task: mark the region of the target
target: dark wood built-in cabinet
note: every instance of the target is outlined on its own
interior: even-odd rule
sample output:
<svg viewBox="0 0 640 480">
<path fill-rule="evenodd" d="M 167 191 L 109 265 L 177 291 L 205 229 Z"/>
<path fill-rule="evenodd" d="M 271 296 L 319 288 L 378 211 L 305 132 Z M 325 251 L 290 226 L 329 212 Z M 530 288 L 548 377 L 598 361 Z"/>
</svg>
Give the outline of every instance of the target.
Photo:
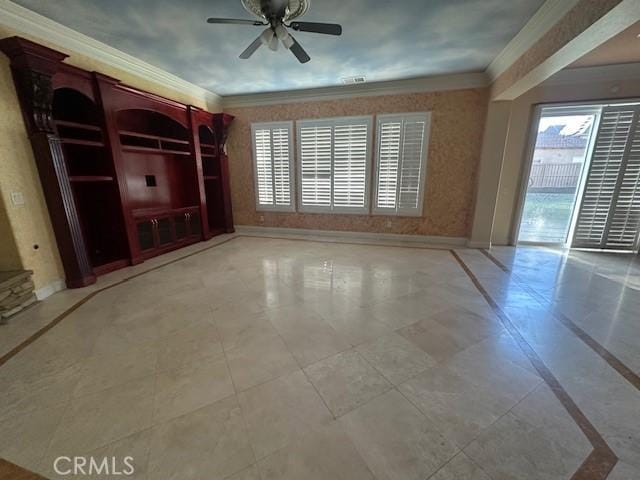
<svg viewBox="0 0 640 480">
<path fill-rule="evenodd" d="M 233 232 L 228 173 L 228 160 L 224 148 L 229 125 L 234 117 L 224 114 L 214 114 L 123 85 L 119 81 L 95 72 L 88 72 L 64 63 L 66 55 L 18 37 L 0 39 L 0 48 L 10 59 L 15 82 L 69 286 L 78 287 L 94 283 L 96 276 L 211 237 L 226 232 Z"/>
<path fill-rule="evenodd" d="M 143 257 L 155 256 L 160 253 L 200 240 L 202 235 L 200 207 L 189 207 L 178 209 L 159 209 L 137 210 L 134 214 L 140 250 Z"/>
</svg>

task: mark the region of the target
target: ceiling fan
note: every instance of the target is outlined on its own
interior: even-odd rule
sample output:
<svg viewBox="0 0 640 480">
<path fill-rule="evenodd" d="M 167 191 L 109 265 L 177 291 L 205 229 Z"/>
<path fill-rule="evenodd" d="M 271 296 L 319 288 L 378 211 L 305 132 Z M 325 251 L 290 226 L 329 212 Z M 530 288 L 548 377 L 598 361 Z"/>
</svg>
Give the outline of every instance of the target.
<svg viewBox="0 0 640 480">
<path fill-rule="evenodd" d="M 342 34 L 342 27 L 337 24 L 291 21 L 306 13 L 310 4 L 310 0 L 241 0 L 242 5 L 248 12 L 257 16 L 260 20 L 216 18 L 208 18 L 207 22 L 213 24 L 232 24 L 256 26 L 268 26 L 241 54 L 240 59 L 249 59 L 262 44 L 268 46 L 272 51 L 276 51 L 280 42 L 296 56 L 300 63 L 307 63 L 310 59 L 309 55 L 289 32 L 288 28 L 302 32 L 311 32 L 338 36 Z"/>
</svg>

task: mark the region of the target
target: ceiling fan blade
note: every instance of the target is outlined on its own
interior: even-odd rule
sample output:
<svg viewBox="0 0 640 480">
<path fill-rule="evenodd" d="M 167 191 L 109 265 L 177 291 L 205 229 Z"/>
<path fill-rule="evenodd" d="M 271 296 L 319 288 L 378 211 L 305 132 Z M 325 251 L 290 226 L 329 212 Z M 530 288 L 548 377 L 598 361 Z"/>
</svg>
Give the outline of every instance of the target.
<svg viewBox="0 0 640 480">
<path fill-rule="evenodd" d="M 342 29 L 341 25 L 337 24 L 322 23 L 310 22 L 291 22 L 290 27 L 291 28 L 297 31 L 318 33 L 338 36 L 342 34 Z"/>
<path fill-rule="evenodd" d="M 263 43 L 261 36 L 259 36 L 240 54 L 239 58 L 243 59 L 247 59 L 251 57 L 255 52 Z"/>
<path fill-rule="evenodd" d="M 296 56 L 300 63 L 306 63 L 310 61 L 310 57 L 300 44 L 296 40 L 291 34 L 290 37 L 293 42 L 289 50 Z"/>
<path fill-rule="evenodd" d="M 215 24 L 236 24 L 241 25 L 262 26 L 267 24 L 260 21 L 254 20 L 237 19 L 221 18 L 208 18 L 206 23 Z"/>
</svg>

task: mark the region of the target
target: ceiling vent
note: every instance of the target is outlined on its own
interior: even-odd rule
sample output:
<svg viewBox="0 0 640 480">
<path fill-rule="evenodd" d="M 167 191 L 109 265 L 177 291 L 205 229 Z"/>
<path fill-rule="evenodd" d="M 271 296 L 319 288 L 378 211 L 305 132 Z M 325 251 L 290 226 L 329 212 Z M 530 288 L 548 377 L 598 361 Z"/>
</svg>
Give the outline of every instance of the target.
<svg viewBox="0 0 640 480">
<path fill-rule="evenodd" d="M 354 76 L 350 77 L 344 77 L 341 79 L 343 84 L 348 85 L 354 84 L 365 83 L 366 81 L 366 77 L 364 76 Z"/>
</svg>

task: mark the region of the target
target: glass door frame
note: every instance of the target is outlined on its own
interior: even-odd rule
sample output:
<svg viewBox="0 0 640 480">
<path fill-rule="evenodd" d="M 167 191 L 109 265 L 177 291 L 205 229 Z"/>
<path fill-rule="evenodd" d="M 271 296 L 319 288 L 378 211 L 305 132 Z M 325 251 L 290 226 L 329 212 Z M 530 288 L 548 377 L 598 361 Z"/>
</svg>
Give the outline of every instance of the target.
<svg viewBox="0 0 640 480">
<path fill-rule="evenodd" d="M 598 130 L 602 109 L 609 103 L 597 102 L 573 102 L 565 103 L 539 104 L 535 106 L 531 118 L 525 153 L 525 162 L 520 180 L 518 201 L 515 213 L 511 237 L 511 245 L 558 247 L 563 248 L 569 248 L 573 237 L 577 216 L 582 200 L 583 193 Z M 575 198 L 570 217 L 570 225 L 564 242 L 551 242 L 519 241 L 521 227 L 529 181 L 533 165 L 533 161 L 539 126 L 542 115 L 544 109 L 554 109 L 558 110 L 558 116 L 574 114 L 594 114 L 595 118 L 590 133 L 582 169 L 581 171 Z"/>
</svg>

